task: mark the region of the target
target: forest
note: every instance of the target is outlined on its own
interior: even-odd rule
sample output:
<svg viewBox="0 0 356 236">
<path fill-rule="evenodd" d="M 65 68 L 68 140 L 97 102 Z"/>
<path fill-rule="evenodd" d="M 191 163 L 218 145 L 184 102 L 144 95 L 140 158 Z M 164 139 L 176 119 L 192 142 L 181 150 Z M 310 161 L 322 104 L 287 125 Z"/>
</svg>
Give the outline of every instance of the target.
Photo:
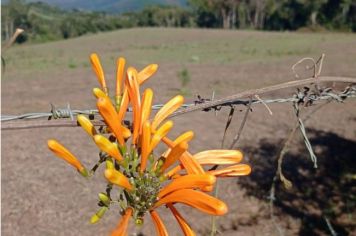
<svg viewBox="0 0 356 236">
<path fill-rule="evenodd" d="M 187 6 L 177 6 L 157 5 L 147 6 L 143 10 L 118 14 L 103 12 L 86 11 L 75 9 L 68 11 L 40 2 L 27 3 L 22 0 L 10 0 L 1 6 L 2 41 L 7 41 L 18 27 L 23 28 L 26 32 L 16 39 L 18 43 L 29 42 L 44 42 L 75 37 L 90 33 L 94 33 L 132 27 L 181 27 L 204 28 L 243 29 L 278 31 L 294 30 L 311 32 L 316 31 L 333 31 L 356 32 L 356 0 L 317 0 L 313 1 L 303 0 L 188 0 Z"/>
</svg>

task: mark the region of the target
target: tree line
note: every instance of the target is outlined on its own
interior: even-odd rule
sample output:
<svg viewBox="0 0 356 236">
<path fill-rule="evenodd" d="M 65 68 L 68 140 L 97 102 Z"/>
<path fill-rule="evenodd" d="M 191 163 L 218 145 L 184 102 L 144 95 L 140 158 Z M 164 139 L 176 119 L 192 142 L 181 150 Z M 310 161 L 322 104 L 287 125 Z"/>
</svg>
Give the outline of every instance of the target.
<svg viewBox="0 0 356 236">
<path fill-rule="evenodd" d="M 188 7 L 168 6 L 149 6 L 138 12 L 130 12 L 118 15 L 101 12 L 91 12 L 75 10 L 65 11 L 44 3 L 26 3 L 22 0 L 9 0 L 6 4 L 2 4 L 1 25 L 2 40 L 8 40 L 14 32 L 16 28 L 21 27 L 27 32 L 17 39 L 19 43 L 27 41 L 39 42 L 76 37 L 84 34 L 133 27 L 191 27 L 237 29 L 280 30 L 297 30 L 303 28 L 310 30 L 332 30 L 356 32 L 356 0 L 350 0 L 223 0 L 188 0 Z"/>
<path fill-rule="evenodd" d="M 196 22 L 199 27 L 221 27 L 226 29 L 243 28 L 266 30 L 296 30 L 303 27 L 306 27 L 312 30 L 324 29 L 329 30 L 356 31 L 356 0 L 190 0 L 189 2 L 196 14 Z"/>
</svg>

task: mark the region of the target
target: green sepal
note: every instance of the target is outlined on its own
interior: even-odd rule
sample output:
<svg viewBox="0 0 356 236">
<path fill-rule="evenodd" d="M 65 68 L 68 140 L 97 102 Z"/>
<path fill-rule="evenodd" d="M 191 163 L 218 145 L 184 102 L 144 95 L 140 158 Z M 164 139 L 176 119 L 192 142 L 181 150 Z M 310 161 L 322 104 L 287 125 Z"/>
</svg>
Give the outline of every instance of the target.
<svg viewBox="0 0 356 236">
<path fill-rule="evenodd" d="M 164 162 L 164 161 L 161 157 L 158 161 L 156 168 L 156 176 L 160 175 L 161 171 L 161 167 L 163 166 Z"/>
<path fill-rule="evenodd" d="M 117 145 L 119 146 L 119 150 L 120 150 L 122 156 L 124 156 L 126 154 L 127 150 L 127 149 L 126 145 L 120 146 L 122 145 Z"/>
<path fill-rule="evenodd" d="M 154 164 L 155 158 L 154 160 L 154 155 L 152 154 L 150 154 L 148 158 L 149 161 L 151 165 Z"/>
<path fill-rule="evenodd" d="M 85 169 L 87 168 L 84 168 L 78 172 L 84 177 L 88 177 L 89 175 L 87 170 Z"/>
</svg>

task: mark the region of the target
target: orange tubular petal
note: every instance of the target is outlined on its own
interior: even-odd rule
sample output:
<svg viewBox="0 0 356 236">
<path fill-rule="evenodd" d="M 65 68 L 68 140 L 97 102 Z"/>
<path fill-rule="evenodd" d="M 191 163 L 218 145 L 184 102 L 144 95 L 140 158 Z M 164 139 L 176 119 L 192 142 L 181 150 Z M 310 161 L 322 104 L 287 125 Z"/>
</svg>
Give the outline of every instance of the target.
<svg viewBox="0 0 356 236">
<path fill-rule="evenodd" d="M 101 86 L 106 94 L 108 93 L 105 80 L 104 74 L 98 55 L 95 53 L 94 53 L 90 55 L 90 59 L 92 66 L 93 69 Z"/>
<path fill-rule="evenodd" d="M 198 189 L 204 188 L 204 187 L 213 185 L 215 183 L 216 179 L 213 175 L 208 174 L 198 175 L 190 175 L 190 174 L 175 179 L 173 180 L 159 192 L 158 197 L 161 198 L 170 193 L 181 189 L 191 189 L 200 188 Z"/>
<path fill-rule="evenodd" d="M 107 97 L 107 96 L 102 90 L 98 88 L 94 88 L 93 91 L 94 96 L 98 99 L 102 97 Z"/>
<path fill-rule="evenodd" d="M 175 145 L 175 143 L 167 137 L 163 137 L 162 140 L 169 148 L 173 148 Z"/>
<path fill-rule="evenodd" d="M 183 166 L 187 171 L 190 174 L 204 174 L 205 172 L 204 170 L 198 162 L 189 152 L 185 152 L 179 159 Z M 174 142 L 172 141 L 167 137 L 163 137 L 162 140 L 165 143 L 171 148 L 175 147 L 174 146 Z M 176 172 L 170 174 L 173 174 L 167 176 L 171 176 L 175 174 Z"/>
<path fill-rule="evenodd" d="M 215 215 L 223 215 L 227 212 L 227 208 L 226 204 L 218 199 L 211 196 L 202 192 L 190 189 L 180 189 L 182 190 L 175 191 L 167 195 L 161 199 L 155 204 L 155 208 L 160 206 L 164 204 L 173 203 L 177 203 L 175 202 L 182 203 L 188 205 L 208 214 Z"/>
<path fill-rule="evenodd" d="M 204 186 L 206 187 L 202 188 L 202 191 L 207 192 L 211 192 L 214 188 L 214 186 L 212 185 L 208 186 Z"/>
<path fill-rule="evenodd" d="M 154 74 L 157 69 L 158 65 L 154 64 L 148 66 L 138 73 L 138 84 L 140 85 L 144 83 L 150 76 Z M 125 87 L 123 92 L 122 101 L 120 106 L 119 117 L 120 120 L 124 120 L 123 119 L 126 113 L 128 107 L 129 101 L 128 91 L 126 87 Z"/>
<path fill-rule="evenodd" d="M 125 176 L 120 172 L 114 169 L 106 169 L 104 174 L 107 180 L 112 183 L 119 186 L 131 191 L 133 188 L 131 184 L 129 182 L 128 178 Z"/>
<path fill-rule="evenodd" d="M 194 132 L 192 131 L 188 131 L 184 133 L 178 137 L 174 140 L 174 144 L 177 144 L 183 142 L 188 142 L 192 140 L 194 136 Z"/>
<path fill-rule="evenodd" d="M 170 130 L 173 126 L 173 122 L 172 121 L 168 121 L 162 125 L 156 132 L 153 136 L 152 139 L 150 146 L 150 152 L 157 146 L 163 137 L 165 137 Z M 152 129 L 152 124 L 151 126 L 151 131 Z"/>
<path fill-rule="evenodd" d="M 111 234 L 111 236 L 122 236 L 127 235 L 126 231 L 127 231 L 129 220 L 132 215 L 133 211 L 132 208 L 127 208 L 123 217 L 121 218 L 117 227 Z"/>
<path fill-rule="evenodd" d="M 64 160 L 68 163 L 74 167 L 79 171 L 81 171 L 85 169 L 75 156 L 67 149 L 61 144 L 58 141 L 51 139 L 47 141 L 49 149 L 60 158 Z"/>
<path fill-rule="evenodd" d="M 142 127 L 146 120 L 148 120 L 150 116 L 152 103 L 153 95 L 153 91 L 149 88 L 145 90 L 142 98 L 141 115 L 140 134 L 142 131 Z"/>
<path fill-rule="evenodd" d="M 133 107 L 133 136 L 132 143 L 135 144 L 137 143 L 137 139 L 139 134 L 140 126 L 140 121 L 141 121 L 140 117 L 141 113 L 140 106 L 140 97 L 138 80 L 137 75 L 137 71 L 133 67 L 129 67 L 127 71 L 127 84 L 129 97 Z"/>
<path fill-rule="evenodd" d="M 230 166 L 222 169 L 216 170 L 208 171 L 208 173 L 218 177 L 232 177 L 249 175 L 251 172 L 251 168 L 249 165 L 243 164 L 237 164 L 239 165 Z"/>
<path fill-rule="evenodd" d="M 175 111 L 182 105 L 184 101 L 184 97 L 180 95 L 177 95 L 169 101 L 158 111 L 153 120 L 151 125 L 151 129 L 154 131 L 155 131 L 162 121 L 165 119 Z"/>
<path fill-rule="evenodd" d="M 131 132 L 127 127 L 123 126 L 121 126 L 122 132 L 123 137 L 126 139 L 130 137 L 131 136 Z"/>
<path fill-rule="evenodd" d="M 171 178 L 177 174 L 177 172 L 178 172 L 183 169 L 182 165 L 179 165 L 175 167 L 166 173 L 165 176 L 170 179 Z"/>
<path fill-rule="evenodd" d="M 97 135 L 94 135 L 94 140 L 97 146 L 103 151 L 116 159 L 116 160 L 121 161 L 123 160 L 123 158 L 118 149 L 116 145 L 111 142 L 105 137 L 102 135 Z"/>
<path fill-rule="evenodd" d="M 154 223 L 157 234 L 157 235 L 162 236 L 168 236 L 168 233 L 161 219 L 156 211 L 152 210 L 153 211 L 150 211 L 151 216 L 153 220 L 153 224 Z"/>
<path fill-rule="evenodd" d="M 122 84 L 124 73 L 125 66 L 126 60 L 124 58 L 120 57 L 117 61 L 117 66 L 116 83 L 116 96 L 120 96 L 121 94 L 122 88 Z"/>
<path fill-rule="evenodd" d="M 146 121 L 143 126 L 142 138 L 141 149 L 141 160 L 140 171 L 142 172 L 145 170 L 147 162 L 148 157 L 150 153 L 151 132 L 150 123 L 149 121 L 148 121 Z"/>
<path fill-rule="evenodd" d="M 125 116 L 128 106 L 129 102 L 128 90 L 127 87 L 125 87 L 123 92 L 122 101 L 121 99 L 120 109 L 118 113 L 118 116 L 119 120 L 123 120 Z"/>
<path fill-rule="evenodd" d="M 142 70 L 138 73 L 138 78 L 139 84 L 141 84 L 143 83 L 157 71 L 158 67 L 158 65 L 156 64 L 151 64 L 147 66 Z"/>
<path fill-rule="evenodd" d="M 188 131 L 184 133 L 177 138 L 172 142 L 167 143 L 168 146 L 173 147 L 178 144 L 182 142 L 189 142 L 194 136 L 194 135 L 193 131 Z M 171 150 L 171 148 L 167 149 L 162 155 L 165 159 L 168 156 Z"/>
<path fill-rule="evenodd" d="M 173 175 L 171 179 L 176 179 L 182 176 L 183 175 L 178 174 L 174 174 L 176 175 Z"/>
<path fill-rule="evenodd" d="M 125 144 L 123 136 L 123 129 L 117 114 L 113 105 L 107 96 L 102 98 L 98 98 L 97 105 L 99 112 L 104 119 L 106 123 L 113 132 L 121 145 Z"/>
<path fill-rule="evenodd" d="M 240 151 L 236 150 L 210 150 L 206 151 L 200 152 L 194 155 L 194 157 L 199 163 L 203 165 L 206 164 L 220 165 L 227 164 L 235 164 L 239 163 L 242 159 L 243 155 Z"/>
<path fill-rule="evenodd" d="M 201 165 L 199 164 L 189 152 L 185 152 L 179 159 L 184 168 L 186 169 L 188 174 L 204 174 L 205 172 Z"/>
<path fill-rule="evenodd" d="M 161 172 L 163 172 L 170 166 L 178 160 L 181 156 L 188 148 L 188 144 L 186 142 L 182 142 L 178 144 L 177 144 L 169 153 L 162 167 L 161 168 Z"/>
<path fill-rule="evenodd" d="M 77 118 L 77 120 L 80 125 L 89 135 L 90 136 L 92 137 L 97 134 L 97 133 L 92 123 L 91 122 L 86 116 L 82 115 L 78 115 Z"/>
<path fill-rule="evenodd" d="M 189 225 L 172 204 L 167 204 L 167 205 L 172 212 L 172 213 L 178 222 L 185 236 L 194 236 L 196 235 Z"/>
</svg>

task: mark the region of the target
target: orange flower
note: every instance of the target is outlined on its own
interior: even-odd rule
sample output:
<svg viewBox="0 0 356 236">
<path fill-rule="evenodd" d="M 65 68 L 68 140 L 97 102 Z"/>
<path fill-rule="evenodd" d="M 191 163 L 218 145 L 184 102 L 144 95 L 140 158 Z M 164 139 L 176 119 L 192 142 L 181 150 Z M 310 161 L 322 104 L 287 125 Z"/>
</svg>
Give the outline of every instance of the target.
<svg viewBox="0 0 356 236">
<path fill-rule="evenodd" d="M 236 164 L 241 162 L 243 155 L 240 150 L 209 150 L 194 154 L 193 159 L 201 165 L 223 165 Z M 247 175 L 251 173 L 251 168 L 247 165 L 241 165 L 231 166 L 221 169 L 209 172 L 209 173 L 219 177 L 230 177 Z M 177 173 L 185 168 L 184 165 L 178 165 L 166 173 L 166 177 L 170 178 L 177 174 Z"/>
<path fill-rule="evenodd" d="M 230 164 L 234 164 L 238 163 L 242 160 L 243 156 L 243 155 L 240 151 L 236 150 L 210 150 L 202 152 L 201 152 L 194 155 L 194 157 L 199 163 L 203 165 L 206 164 L 217 165 Z"/>
<path fill-rule="evenodd" d="M 97 105 L 99 113 L 107 126 L 96 130 L 90 120 L 82 115 L 78 116 L 78 122 L 82 127 L 92 138 L 101 151 L 98 163 L 92 169 L 93 173 L 101 163 L 106 163 L 104 174 L 108 184 L 106 189 L 107 193 L 99 195 L 99 204 L 100 208 L 93 216 L 90 222 L 95 223 L 102 217 L 111 204 L 119 203 L 123 216 L 117 228 L 113 231 L 111 235 L 126 235 L 129 219 L 133 216 L 137 225 L 141 225 L 146 214 L 150 213 L 158 235 L 168 235 L 167 230 L 157 212 L 157 208 L 161 206 L 168 207 L 176 219 L 184 234 L 189 236 L 196 235 L 189 225 L 173 205 L 181 203 L 192 207 L 202 212 L 212 215 L 224 215 L 227 211 L 226 203 L 204 192 L 213 190 L 217 177 L 230 177 L 250 174 L 251 169 L 247 164 L 239 164 L 243 157 L 241 152 L 236 150 L 212 150 L 200 152 L 194 155 L 190 154 L 188 142 L 194 137 L 193 131 L 187 131 L 172 141 L 168 136 L 174 122 L 165 120 L 178 109 L 180 108 L 184 101 L 183 97 L 179 95 L 172 98 L 150 119 L 153 94 L 152 89 L 146 89 L 141 96 L 139 86 L 157 71 L 157 64 L 149 65 L 139 72 L 134 67 L 128 67 L 125 78 L 125 59 L 121 58 L 117 59 L 116 88 L 114 100 L 112 103 L 107 90 L 103 71 L 97 55 L 93 54 L 90 59 L 102 89 L 96 88 L 92 91 L 97 99 Z M 49 143 L 50 149 L 79 170 L 83 169 L 79 161 L 66 149 L 50 140 Z M 133 113 L 131 124 L 127 128 L 124 124 L 124 117 L 130 105 Z M 204 170 L 203 165 L 224 165 L 223 168 L 209 171 Z M 156 147 L 161 143 L 167 145 L 167 150 L 162 153 L 157 153 Z M 112 199 L 111 188 L 120 188 L 117 199 Z"/>
<path fill-rule="evenodd" d="M 81 127 L 92 137 L 97 134 L 97 133 L 93 125 L 90 120 L 83 115 L 78 115 L 77 118 L 77 120 Z"/>
<path fill-rule="evenodd" d="M 130 191 L 134 189 L 133 188 L 129 181 L 127 177 L 118 171 L 114 169 L 106 169 L 105 172 L 105 177 L 112 183 L 119 186 L 124 188 Z"/>
<path fill-rule="evenodd" d="M 170 166 L 174 163 L 182 156 L 184 152 L 186 152 L 188 148 L 188 144 L 187 143 L 183 141 L 183 142 L 176 144 L 172 149 L 167 156 L 167 157 L 164 162 L 163 166 L 161 167 L 161 171 L 164 171 Z"/>
<path fill-rule="evenodd" d="M 108 92 L 105 79 L 104 73 L 98 56 L 96 53 L 94 53 L 90 55 L 90 59 L 92 66 L 93 69 L 98 79 L 99 83 L 103 89 L 106 94 L 108 93 Z"/>
<path fill-rule="evenodd" d="M 135 68 L 129 67 L 127 73 L 127 84 L 126 84 L 128 88 L 129 97 L 133 106 L 133 134 L 132 143 L 135 144 L 137 143 L 137 140 L 140 129 L 141 121 L 140 117 L 141 115 L 141 108 L 140 110 L 141 104 L 139 90 L 138 79 L 137 72 Z"/>
<path fill-rule="evenodd" d="M 93 93 L 96 98 L 107 97 L 107 96 L 102 90 L 98 88 L 94 88 L 93 91 Z"/>
<path fill-rule="evenodd" d="M 118 118 L 119 120 L 123 120 L 123 119 L 125 115 L 129 104 L 129 100 L 128 89 L 129 88 L 125 87 L 123 93 L 120 104 L 119 105 L 118 114 Z"/>
<path fill-rule="evenodd" d="M 189 225 L 185 220 L 179 213 L 175 207 L 174 208 L 173 204 L 167 204 L 168 207 L 171 211 L 174 216 L 178 222 L 185 236 L 195 236 L 195 234 L 194 232 Z"/>
<path fill-rule="evenodd" d="M 183 142 L 187 142 L 191 141 L 194 136 L 194 135 L 193 131 L 188 131 L 184 133 L 174 140 L 174 144 L 177 144 Z"/>
<path fill-rule="evenodd" d="M 158 111 L 153 120 L 152 123 L 151 127 L 153 131 L 155 131 L 162 121 L 175 111 L 183 104 L 184 100 L 184 99 L 181 95 L 177 95 L 177 96 L 173 98 L 168 102 Z"/>
<path fill-rule="evenodd" d="M 121 95 L 123 79 L 124 77 L 124 72 L 126 61 L 125 59 L 120 57 L 117 61 L 117 67 L 116 84 L 116 96 L 120 96 Z"/>
<path fill-rule="evenodd" d="M 168 233 L 161 219 L 156 211 L 152 210 L 151 212 L 150 210 L 150 213 L 154 223 L 156 229 L 157 235 L 162 236 L 168 236 Z"/>
<path fill-rule="evenodd" d="M 113 132 L 121 145 L 125 145 L 124 137 L 125 133 L 124 135 L 125 130 L 120 123 L 120 120 L 118 120 L 118 116 L 111 102 L 108 97 L 102 97 L 98 99 L 97 104 L 97 105 L 99 112 L 104 119 L 106 123 Z"/>
<path fill-rule="evenodd" d="M 131 217 L 133 213 L 133 209 L 131 208 L 127 208 L 123 217 L 119 222 L 118 226 L 117 227 L 111 234 L 111 236 L 122 236 L 128 234 L 126 233 L 130 217 Z"/>
<path fill-rule="evenodd" d="M 138 73 L 137 78 L 138 76 L 138 83 L 139 87 L 141 85 L 150 77 L 157 71 L 158 65 L 154 64 L 151 64 Z M 129 99 L 128 90 L 126 86 L 123 91 L 122 99 L 120 105 L 119 114 L 118 112 L 119 118 L 119 120 L 122 120 L 124 117 L 126 113 L 129 103 Z"/>
<path fill-rule="evenodd" d="M 100 149 L 116 159 L 116 160 L 121 161 L 123 160 L 123 158 L 118 149 L 116 145 L 111 142 L 105 137 L 102 135 L 94 135 L 94 140 L 97 145 Z"/>
<path fill-rule="evenodd" d="M 149 78 L 156 73 L 157 69 L 158 69 L 158 65 L 156 64 L 150 64 L 138 73 L 139 84 L 141 85 L 142 84 Z"/>
<path fill-rule="evenodd" d="M 141 173 L 146 169 L 147 159 L 150 153 L 151 149 L 150 150 L 151 138 L 151 129 L 150 122 L 148 121 L 146 121 L 143 126 L 142 138 L 141 151 L 141 164 L 140 169 Z"/>
<path fill-rule="evenodd" d="M 173 122 L 171 121 L 167 121 L 155 132 L 151 140 L 151 143 L 149 151 L 150 152 L 158 145 L 162 138 L 163 139 L 165 137 L 172 128 L 173 126 Z M 150 126 L 152 127 L 152 125 Z M 150 129 L 152 130 L 152 128 Z"/>
<path fill-rule="evenodd" d="M 179 159 L 184 168 L 186 169 L 189 174 L 203 174 L 204 172 L 204 171 L 200 164 L 194 159 L 190 153 L 186 152 L 185 151 Z M 163 137 L 162 140 L 164 142 L 171 148 L 172 148 L 175 146 L 175 142 L 166 137 Z"/>
<path fill-rule="evenodd" d="M 158 201 L 155 205 L 156 208 L 164 204 L 173 203 L 183 203 L 190 206 L 202 211 L 208 214 L 215 215 L 224 215 L 227 211 L 227 207 L 225 203 L 209 195 L 202 192 L 190 189 L 180 189 L 169 194 L 164 197 Z"/>
<path fill-rule="evenodd" d="M 149 88 L 144 91 L 142 99 L 141 114 L 141 121 L 139 126 L 141 127 L 140 134 L 142 131 L 142 127 L 145 121 L 148 120 L 151 112 L 152 101 L 153 97 L 153 91 Z"/>
<path fill-rule="evenodd" d="M 57 141 L 52 139 L 51 139 L 47 142 L 50 150 L 55 153 L 58 157 L 64 160 L 69 164 L 76 168 L 83 176 L 87 176 L 88 174 L 86 169 L 85 168 L 72 153 Z"/>
<path fill-rule="evenodd" d="M 193 189 L 197 188 L 201 189 L 207 186 L 213 185 L 215 183 L 216 179 L 215 177 L 209 174 L 205 174 L 201 175 L 186 175 L 179 178 L 173 180 L 159 192 L 158 197 L 161 198 L 170 193 L 181 189 Z"/>
<path fill-rule="evenodd" d="M 248 175 L 251 173 L 251 168 L 249 165 L 243 164 L 239 164 L 237 165 L 231 166 L 223 168 L 223 169 L 209 171 L 207 172 L 215 176 L 222 177 L 232 177 Z"/>
</svg>

